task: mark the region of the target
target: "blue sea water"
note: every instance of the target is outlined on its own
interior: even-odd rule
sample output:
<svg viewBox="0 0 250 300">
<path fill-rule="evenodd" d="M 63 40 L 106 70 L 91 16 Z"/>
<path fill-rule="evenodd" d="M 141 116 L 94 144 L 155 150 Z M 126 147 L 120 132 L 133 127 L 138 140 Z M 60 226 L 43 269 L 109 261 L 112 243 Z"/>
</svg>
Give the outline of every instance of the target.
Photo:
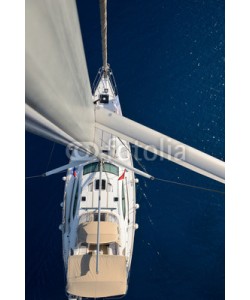
<svg viewBox="0 0 250 300">
<path fill-rule="evenodd" d="M 108 60 L 114 72 L 124 115 L 223 160 L 225 159 L 224 122 L 224 0 L 152 0 L 122 1 L 108 0 Z M 225 298 L 224 286 L 225 282 L 225 206 L 224 195 L 140 178 L 137 193 L 137 202 L 141 205 L 136 217 L 140 227 L 136 233 L 133 259 L 128 293 L 124 299 L 131 300 L 147 299 L 192 300 L 221 300 Z M 65 299 L 65 277 L 62 258 L 61 233 L 58 229 L 61 219 L 61 211 L 60 204 L 63 198 L 64 183 L 61 174 L 47 178 L 26 180 L 26 300 L 45 300 Z M 100 24 L 98 1 L 78 1 L 78 9 L 90 79 L 92 83 L 101 62 Z M 47 163 L 54 143 L 26 133 L 26 176 L 44 173 L 47 168 L 51 169 L 67 162 L 64 147 L 56 144 L 49 167 Z M 157 177 L 220 190 L 224 189 L 223 185 L 159 158 L 153 161 L 141 161 L 149 173 Z"/>
</svg>

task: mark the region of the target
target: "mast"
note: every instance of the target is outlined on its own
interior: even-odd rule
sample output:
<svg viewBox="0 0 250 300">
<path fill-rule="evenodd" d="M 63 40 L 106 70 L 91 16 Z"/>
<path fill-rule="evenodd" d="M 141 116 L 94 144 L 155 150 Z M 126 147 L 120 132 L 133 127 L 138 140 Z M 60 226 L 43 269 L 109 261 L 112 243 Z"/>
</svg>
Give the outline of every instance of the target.
<svg viewBox="0 0 250 300">
<path fill-rule="evenodd" d="M 100 242 L 100 217 L 101 203 L 101 199 L 102 181 L 102 174 L 103 162 L 104 161 L 100 160 L 100 165 L 99 182 L 99 187 L 98 204 L 98 217 L 97 234 L 97 249 L 96 266 L 96 272 L 98 275 L 99 271 L 99 260 Z"/>
<path fill-rule="evenodd" d="M 100 0 L 99 2 L 100 6 L 101 24 L 101 28 L 102 46 L 102 56 L 104 73 L 104 77 L 107 77 L 108 69 L 109 69 L 107 61 L 107 0 Z"/>
</svg>

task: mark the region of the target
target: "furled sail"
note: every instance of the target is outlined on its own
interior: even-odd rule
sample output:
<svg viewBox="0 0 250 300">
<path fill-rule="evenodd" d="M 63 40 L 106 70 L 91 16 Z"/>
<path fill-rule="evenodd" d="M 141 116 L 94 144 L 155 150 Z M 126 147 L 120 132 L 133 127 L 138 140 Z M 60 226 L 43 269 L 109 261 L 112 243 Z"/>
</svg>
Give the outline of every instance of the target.
<svg viewBox="0 0 250 300">
<path fill-rule="evenodd" d="M 106 75 L 108 70 L 107 55 L 107 0 L 99 0 L 100 9 L 101 23 L 101 27 L 102 45 L 102 56 L 103 62 L 104 74 Z"/>
<path fill-rule="evenodd" d="M 131 120 L 113 113 L 105 109 L 99 107 L 96 111 L 96 127 L 110 133 L 147 150 L 196 172 L 223 183 L 225 178 L 225 169 L 224 162 L 171 138 L 158 132 Z"/>
<path fill-rule="evenodd" d="M 71 141 L 84 142 L 90 142 L 94 140 L 94 113 L 91 90 L 82 41 L 75 1 L 47 0 L 40 1 L 26 0 L 26 129 L 32 132 L 47 138 L 67 145 Z"/>
</svg>

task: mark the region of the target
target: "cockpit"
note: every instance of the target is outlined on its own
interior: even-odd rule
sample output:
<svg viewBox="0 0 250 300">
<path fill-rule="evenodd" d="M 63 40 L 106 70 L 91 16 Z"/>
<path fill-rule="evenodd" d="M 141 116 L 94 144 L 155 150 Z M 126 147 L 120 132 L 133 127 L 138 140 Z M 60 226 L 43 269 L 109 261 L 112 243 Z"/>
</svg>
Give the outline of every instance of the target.
<svg viewBox="0 0 250 300">
<path fill-rule="evenodd" d="M 78 254 L 83 254 L 92 253 L 96 254 L 97 250 L 97 246 L 98 220 L 98 213 L 92 212 L 82 214 L 79 220 L 79 224 L 77 230 L 77 234 L 76 247 L 75 252 Z M 111 212 L 102 212 L 100 215 L 99 238 L 100 250 L 99 254 L 119 255 L 119 238 L 120 240 L 119 231 L 119 222 L 117 216 Z"/>
</svg>

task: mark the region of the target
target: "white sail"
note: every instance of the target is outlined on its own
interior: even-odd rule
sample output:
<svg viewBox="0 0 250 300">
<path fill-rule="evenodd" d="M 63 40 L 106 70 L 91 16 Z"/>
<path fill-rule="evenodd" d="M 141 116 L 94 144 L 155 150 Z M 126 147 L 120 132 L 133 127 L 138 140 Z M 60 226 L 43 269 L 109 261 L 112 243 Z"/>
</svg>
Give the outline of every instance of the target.
<svg viewBox="0 0 250 300">
<path fill-rule="evenodd" d="M 25 124 L 26 130 L 43 137 L 54 141 L 55 142 L 62 144 L 66 146 L 70 143 L 73 143 L 74 141 L 73 139 L 58 127 L 52 123 L 36 111 L 29 106 L 30 105 L 25 104 L 25 110 L 26 116 Z"/>
<path fill-rule="evenodd" d="M 224 162 L 177 141 L 167 136 L 121 116 L 102 109 L 94 111 L 88 73 L 81 36 L 75 1 L 48 0 L 40 1 L 26 0 L 26 129 L 36 134 L 66 145 L 70 143 L 80 145 L 80 149 L 85 149 L 93 153 L 92 148 L 84 145 L 94 142 L 95 132 L 95 127 L 104 130 L 154 153 L 201 174 L 221 182 L 225 179 L 225 171 Z M 180 149 L 184 155 L 178 157 Z"/>
<path fill-rule="evenodd" d="M 127 141 L 174 162 L 196 172 L 223 183 L 225 178 L 225 169 L 224 162 L 200 151 L 195 149 L 169 137 L 142 125 L 127 118 L 120 116 L 100 107 L 99 109 L 96 109 L 96 128 L 106 131 Z"/>
<path fill-rule="evenodd" d="M 26 0 L 26 102 L 28 106 L 44 117 L 44 119 L 53 124 L 72 139 L 80 142 L 93 141 L 94 133 L 94 114 L 91 91 L 78 18 L 75 1 L 47 0 L 40 1 Z M 33 123 L 29 119 L 27 129 L 38 132 L 38 125 L 33 118 Z M 44 129 L 42 136 L 52 139 L 52 134 L 48 131 L 47 135 Z"/>
</svg>

